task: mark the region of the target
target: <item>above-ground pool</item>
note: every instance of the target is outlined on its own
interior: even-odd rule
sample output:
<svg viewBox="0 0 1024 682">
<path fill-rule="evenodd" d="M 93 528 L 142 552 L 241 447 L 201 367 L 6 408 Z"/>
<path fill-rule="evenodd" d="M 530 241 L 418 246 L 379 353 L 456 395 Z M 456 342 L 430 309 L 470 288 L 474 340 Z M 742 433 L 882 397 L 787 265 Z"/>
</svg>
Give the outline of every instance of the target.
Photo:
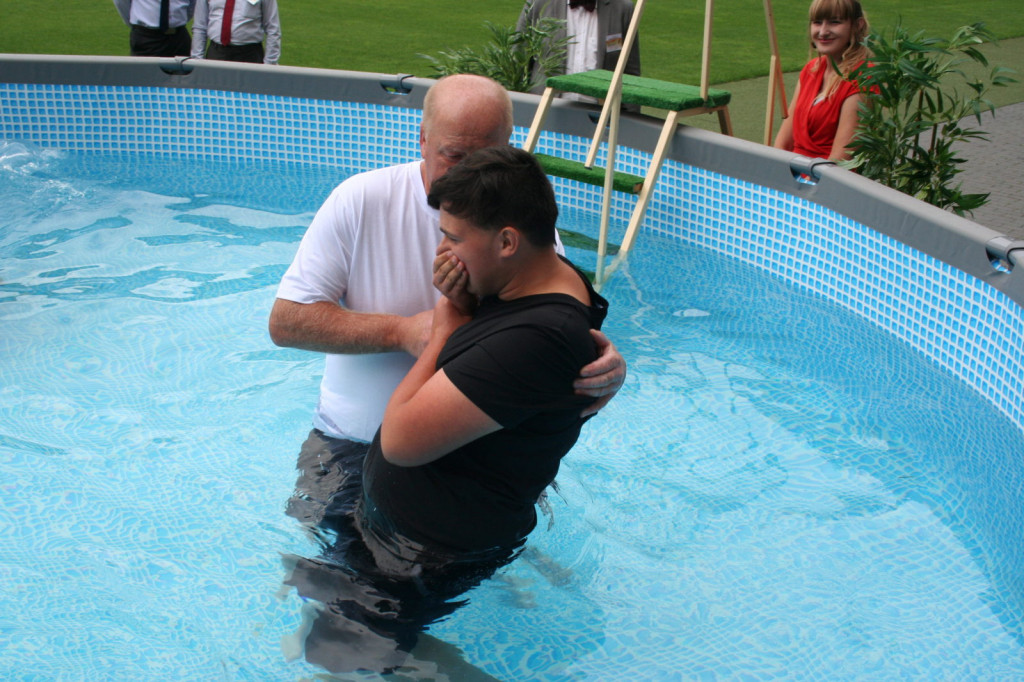
<svg viewBox="0 0 1024 682">
<path fill-rule="evenodd" d="M 796 194 L 830 190 L 828 171 L 818 186 L 785 191 L 675 160 L 669 164 L 634 252 L 603 289 L 612 307 L 605 329 L 630 363 L 630 376 L 619 396 L 587 426 L 558 476 L 559 490 L 521 557 L 468 595 L 469 603 L 429 629 L 433 638 L 459 649 L 460 673 L 509 680 L 650 680 L 706 678 L 881 679 L 1008 679 L 1024 677 L 1024 404 L 1024 318 L 1011 273 L 973 274 L 912 246 Z M 0 377 L 0 571 L 6 587 L 0 595 L 0 668 L 15 679 L 308 679 L 324 672 L 301 659 L 302 598 L 283 585 L 282 555 L 315 556 L 318 547 L 283 509 L 294 488 L 296 455 L 309 426 L 323 361 L 319 355 L 272 347 L 265 328 L 276 285 L 320 201 L 347 173 L 415 157 L 417 109 L 402 105 L 331 102 L 265 94 L 139 86 L 140 60 L 109 60 L 126 69 L 128 85 L 0 84 Z M 571 258 L 591 271 L 599 205 L 593 189 L 558 180 L 562 231 Z M 680 146 L 708 159 L 720 135 L 684 130 Z M 579 136 L 552 133 L 544 144 L 578 154 Z M 226 127 L 240 130 L 237 159 L 224 158 Z M 912 223 L 882 192 L 877 214 Z M 725 139 L 721 155 L 754 152 Z M 613 226 L 620 230 L 629 205 L 618 202 Z M 643 152 L 626 150 L 625 161 L 642 167 Z"/>
</svg>

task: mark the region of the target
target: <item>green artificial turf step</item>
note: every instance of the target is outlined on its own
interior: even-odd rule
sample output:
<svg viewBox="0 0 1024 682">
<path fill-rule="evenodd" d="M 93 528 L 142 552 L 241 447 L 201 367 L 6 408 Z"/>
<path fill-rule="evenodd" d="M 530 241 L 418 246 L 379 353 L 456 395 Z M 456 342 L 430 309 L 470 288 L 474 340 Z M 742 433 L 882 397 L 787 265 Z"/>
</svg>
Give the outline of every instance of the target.
<svg viewBox="0 0 1024 682">
<path fill-rule="evenodd" d="M 622 100 L 623 104 L 633 104 L 671 111 L 680 111 L 701 107 L 717 107 L 727 105 L 731 99 L 731 93 L 725 90 L 709 89 L 706 102 L 700 95 L 700 87 L 623 74 Z M 606 70 L 594 70 L 568 75 L 549 77 L 546 82 L 547 86 L 561 91 L 582 94 L 600 99 L 606 97 L 614 73 Z"/>
<path fill-rule="evenodd" d="M 605 169 L 596 166 L 592 168 L 586 168 L 583 163 L 545 154 L 534 154 L 547 174 L 557 177 L 561 177 L 603 187 L 605 180 Z M 643 177 L 622 172 L 614 172 L 613 190 L 637 195 L 640 191 L 644 181 Z"/>
</svg>

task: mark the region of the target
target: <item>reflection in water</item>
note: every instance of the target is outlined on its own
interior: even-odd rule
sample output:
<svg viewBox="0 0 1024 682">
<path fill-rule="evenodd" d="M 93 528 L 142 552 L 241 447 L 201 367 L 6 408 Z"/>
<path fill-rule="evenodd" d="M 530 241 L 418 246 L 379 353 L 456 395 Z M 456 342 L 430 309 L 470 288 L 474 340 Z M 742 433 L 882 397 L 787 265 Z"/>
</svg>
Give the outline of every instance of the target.
<svg viewBox="0 0 1024 682">
<path fill-rule="evenodd" d="M 382 534 L 367 522 L 363 513 L 362 470 L 368 444 L 328 438 L 314 429 L 302 447 L 297 466 L 299 473 L 294 496 L 288 502 L 287 513 L 302 522 L 321 546 L 321 556 L 312 559 L 288 554 L 283 559 L 287 574 L 284 581 L 305 600 L 301 630 L 285 645 L 286 655 L 297 657 L 301 645 L 307 660 L 332 672 L 364 670 L 387 672 L 422 668 L 425 647 L 421 633 L 431 624 L 447 616 L 469 601 L 463 595 L 518 555 L 515 549 L 486 557 L 461 558 L 441 555 L 395 533 Z M 432 641 L 428 648 L 435 653 L 445 652 L 449 665 L 456 661 L 442 643 Z"/>
<path fill-rule="evenodd" d="M 734 260 L 648 233 L 631 255 L 635 292 L 620 278 L 608 287 L 620 316 L 607 329 L 630 363 L 630 382 L 563 463 L 554 530 L 537 529 L 521 557 L 465 596 L 471 602 L 428 630 L 503 680 L 779 677 L 818 679 L 978 678 L 1023 679 L 1024 601 L 1021 496 L 1024 480 L 1021 431 L 966 385 L 871 323 Z M 270 175 L 199 162 L 158 165 L 150 156 L 126 170 L 96 155 L 74 162 L 97 174 L 0 175 L 0 296 L 0 443 L 4 494 L 0 605 L 5 630 L 0 665 L 10 678 L 59 678 L 72 668 L 90 679 L 312 678 L 316 666 L 284 662 L 277 643 L 296 628 L 295 587 L 286 606 L 268 605 L 266 586 L 280 581 L 279 550 L 335 566 L 335 532 L 316 522 L 306 525 L 323 539 L 309 552 L 280 508 L 292 488 L 297 424 L 306 424 L 322 361 L 305 352 L 271 351 L 264 322 L 276 285 L 322 196 L 337 184 L 336 171 L 294 176 L 300 200 Z M 420 633 L 414 653 L 422 678 L 454 651 Z M 153 173 L 140 190 L 107 186 L 130 171 Z M 308 601 L 306 626 L 292 639 L 298 656 L 322 605 Z M 217 184 L 257 204 L 236 218 Z M 224 443 L 264 454 L 239 465 Z"/>
</svg>

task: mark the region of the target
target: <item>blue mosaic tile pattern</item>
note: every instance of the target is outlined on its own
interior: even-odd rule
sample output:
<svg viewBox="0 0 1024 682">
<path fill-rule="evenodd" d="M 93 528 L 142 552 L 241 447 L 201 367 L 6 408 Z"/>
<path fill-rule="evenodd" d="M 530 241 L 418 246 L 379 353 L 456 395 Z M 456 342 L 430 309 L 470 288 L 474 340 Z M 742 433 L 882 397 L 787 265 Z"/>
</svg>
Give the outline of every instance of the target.
<svg viewBox="0 0 1024 682">
<path fill-rule="evenodd" d="M 661 176 L 666 190 L 657 194 L 649 212 L 651 227 L 760 267 L 858 313 L 915 348 L 987 397 L 1018 426 L 1024 427 L 1024 354 L 1024 310 L 1008 297 L 976 278 L 826 208 L 786 194 L 732 178 L 670 163 Z"/>
<path fill-rule="evenodd" d="M 420 112 L 356 103 L 342 103 L 220 91 L 185 90 L 145 87 L 119 88 L 96 86 L 4 84 L 0 86 L 0 129 L 5 137 L 74 151 L 151 153 L 217 160 L 274 160 L 306 164 L 327 164 L 362 170 L 416 159 Z"/>
<path fill-rule="evenodd" d="M 1024 430 L 1024 308 L 979 280 L 836 213 L 796 197 L 669 160 L 665 166 L 648 211 L 645 227 L 735 257 L 853 310 L 904 341 L 980 392 Z M 357 171 L 418 158 L 418 110 L 229 92 L 132 87 L 0 84 L 0 136 L 47 146 L 90 152 L 130 152 L 215 159 L 272 159 L 304 164 L 338 165 Z M 600 201 L 600 189 L 569 181 L 555 181 L 563 208 L 593 211 Z M 546 132 L 537 150 L 581 159 L 585 156 L 589 140 Z M 644 175 L 649 155 L 625 147 L 618 152 L 617 168 Z M 621 231 L 631 212 L 632 198 L 615 197 L 610 220 Z M 513 141 L 521 145 L 526 131 L 517 130 Z"/>
</svg>

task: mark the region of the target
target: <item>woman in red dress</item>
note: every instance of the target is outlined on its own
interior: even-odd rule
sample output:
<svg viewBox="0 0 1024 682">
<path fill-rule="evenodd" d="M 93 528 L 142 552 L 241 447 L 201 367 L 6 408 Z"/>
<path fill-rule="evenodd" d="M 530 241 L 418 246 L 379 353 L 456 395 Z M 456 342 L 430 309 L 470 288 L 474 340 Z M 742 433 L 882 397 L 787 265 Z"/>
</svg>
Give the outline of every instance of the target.
<svg viewBox="0 0 1024 682">
<path fill-rule="evenodd" d="M 859 106 L 864 97 L 857 82 L 849 79 L 849 74 L 870 55 L 863 43 L 870 29 L 859 0 L 813 0 L 809 13 L 810 20 L 809 35 L 814 57 L 803 67 L 790 105 L 789 116 L 783 122 L 774 142 L 775 147 L 809 157 L 838 161 L 848 159 L 851 154 L 849 147 L 859 122 Z"/>
</svg>

